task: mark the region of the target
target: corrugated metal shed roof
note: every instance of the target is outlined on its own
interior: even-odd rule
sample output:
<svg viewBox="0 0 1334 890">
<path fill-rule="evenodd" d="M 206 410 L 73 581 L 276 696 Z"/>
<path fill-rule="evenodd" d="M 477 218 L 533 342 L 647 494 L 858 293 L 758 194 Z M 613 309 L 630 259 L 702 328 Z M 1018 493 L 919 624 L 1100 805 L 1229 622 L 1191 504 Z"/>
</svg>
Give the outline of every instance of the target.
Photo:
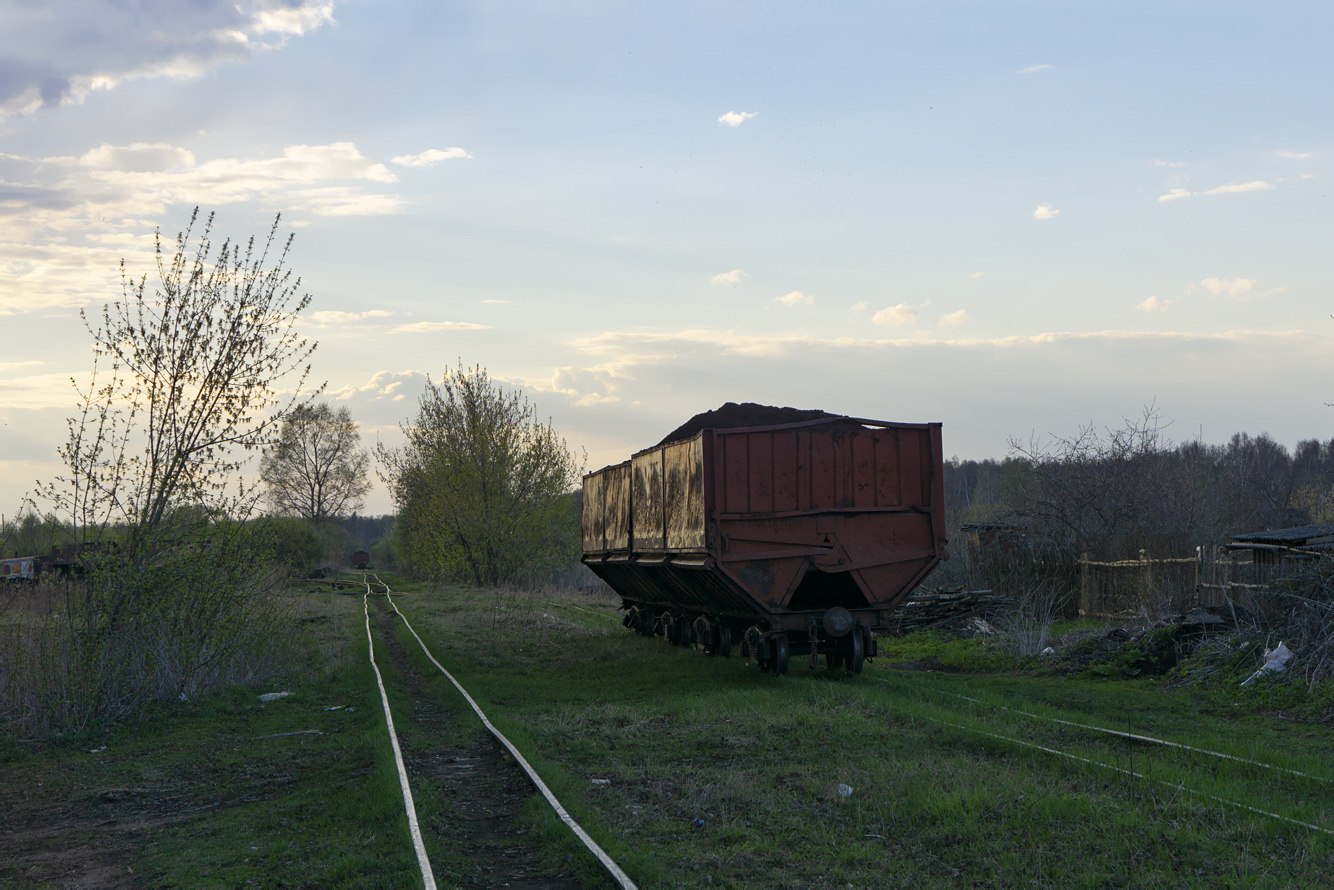
<svg viewBox="0 0 1334 890">
<path fill-rule="evenodd" d="M 1280 544 L 1294 546 L 1328 543 L 1334 541 L 1334 523 L 1324 525 L 1311 525 L 1249 533 L 1232 536 L 1232 542 L 1245 543 Z"/>
</svg>

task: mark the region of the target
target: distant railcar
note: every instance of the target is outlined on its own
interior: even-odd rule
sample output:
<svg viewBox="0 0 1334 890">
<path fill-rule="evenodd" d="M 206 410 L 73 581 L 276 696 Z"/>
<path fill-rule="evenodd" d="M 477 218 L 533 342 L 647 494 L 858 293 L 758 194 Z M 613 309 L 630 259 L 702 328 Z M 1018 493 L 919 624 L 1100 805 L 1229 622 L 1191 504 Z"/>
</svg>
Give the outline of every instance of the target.
<svg viewBox="0 0 1334 890">
<path fill-rule="evenodd" d="M 678 645 L 700 644 L 708 653 L 729 654 L 735 642 L 765 670 L 786 673 L 790 656 L 807 655 L 813 668 L 823 654 L 829 667 L 859 672 L 864 659 L 876 654 L 875 632 L 889 629 L 892 611 L 941 559 L 947 558 L 944 511 L 941 424 L 895 423 L 829 415 L 809 422 L 730 429 L 704 429 L 683 440 L 661 444 L 584 477 L 582 520 L 584 563 L 622 596 L 626 625 L 644 634 L 660 634 Z"/>
<path fill-rule="evenodd" d="M 352 556 L 352 562 L 355 569 L 365 569 L 369 567 L 371 558 L 370 553 L 364 550 L 358 550 Z"/>
<path fill-rule="evenodd" d="M 0 581 L 9 582 L 18 582 L 22 581 L 31 582 L 38 580 L 42 575 L 46 567 L 46 562 L 43 557 L 33 556 L 27 556 L 0 560 Z"/>
<path fill-rule="evenodd" d="M 91 543 L 54 545 L 49 556 L 24 556 L 0 560 L 0 581 L 36 581 L 52 575 L 69 577 L 82 574 L 88 560 L 113 554 L 119 551 L 119 545 L 114 542 L 89 542 Z"/>
</svg>

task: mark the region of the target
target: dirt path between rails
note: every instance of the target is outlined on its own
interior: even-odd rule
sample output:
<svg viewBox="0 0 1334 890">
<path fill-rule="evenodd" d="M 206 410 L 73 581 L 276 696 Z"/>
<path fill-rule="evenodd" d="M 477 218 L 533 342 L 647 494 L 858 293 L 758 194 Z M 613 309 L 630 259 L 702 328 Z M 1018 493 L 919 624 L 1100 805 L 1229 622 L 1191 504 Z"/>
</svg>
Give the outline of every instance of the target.
<svg viewBox="0 0 1334 890">
<path fill-rule="evenodd" d="M 481 732 L 473 744 L 463 749 L 445 744 L 425 750 L 400 735 L 400 744 L 411 781 L 427 778 L 445 804 L 442 816 L 428 817 L 417 804 L 424 834 L 445 838 L 452 847 L 463 847 L 471 864 L 465 874 L 448 874 L 433 861 L 437 882 L 443 885 L 459 882 L 475 887 L 507 887 L 519 890 L 575 890 L 586 886 L 582 881 L 544 865 L 535 843 L 522 824 L 519 813 L 536 791 L 518 764 L 488 732 Z M 402 621 L 377 597 L 377 623 L 386 652 L 385 659 L 400 676 L 411 705 L 411 713 L 394 713 L 396 725 L 411 723 L 428 731 L 438 727 L 440 737 L 455 718 L 435 704 L 420 672 L 409 659 L 396 632 Z"/>
</svg>

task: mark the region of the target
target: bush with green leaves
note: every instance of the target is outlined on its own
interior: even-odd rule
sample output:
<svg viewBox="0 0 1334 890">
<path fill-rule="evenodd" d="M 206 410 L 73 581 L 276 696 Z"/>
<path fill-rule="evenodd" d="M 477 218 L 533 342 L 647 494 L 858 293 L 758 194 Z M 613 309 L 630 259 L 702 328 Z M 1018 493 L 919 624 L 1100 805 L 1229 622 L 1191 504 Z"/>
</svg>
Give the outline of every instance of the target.
<svg viewBox="0 0 1334 890">
<path fill-rule="evenodd" d="M 400 448 L 377 447 L 382 473 L 399 511 L 393 532 L 393 547 L 400 564 L 418 574 L 445 579 L 465 580 L 480 586 L 522 582 L 548 575 L 577 557 L 580 546 L 579 516 L 574 492 L 583 469 L 551 424 L 539 422 L 534 406 L 517 390 L 503 390 L 480 366 L 469 370 L 460 365 L 437 384 L 428 380 L 416 417 L 400 426 L 407 443 Z"/>
</svg>

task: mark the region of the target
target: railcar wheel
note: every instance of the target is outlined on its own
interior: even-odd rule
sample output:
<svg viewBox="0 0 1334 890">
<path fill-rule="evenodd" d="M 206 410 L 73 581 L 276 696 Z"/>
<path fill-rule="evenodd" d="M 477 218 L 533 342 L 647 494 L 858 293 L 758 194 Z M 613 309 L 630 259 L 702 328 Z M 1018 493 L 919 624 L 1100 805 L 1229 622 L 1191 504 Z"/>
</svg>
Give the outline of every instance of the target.
<svg viewBox="0 0 1334 890">
<path fill-rule="evenodd" d="M 723 657 L 730 657 L 732 646 L 731 631 L 730 626 L 725 620 L 721 620 L 716 623 L 717 631 L 717 640 L 716 649 L 717 653 Z"/>
<path fill-rule="evenodd" d="M 683 647 L 689 647 L 691 643 L 691 623 L 687 617 L 682 616 L 677 619 L 676 625 L 677 645 Z"/>
<path fill-rule="evenodd" d="M 789 648 L 787 639 L 785 635 L 780 634 L 775 638 L 773 643 L 774 661 L 774 670 L 776 674 L 785 675 L 788 673 L 789 665 Z"/>
<path fill-rule="evenodd" d="M 851 674 L 860 674 L 863 668 L 864 656 L 863 639 L 861 629 L 857 628 L 849 637 L 851 644 L 851 652 L 847 662 L 847 671 Z"/>
<path fill-rule="evenodd" d="M 705 654 L 710 655 L 716 654 L 716 626 L 705 616 L 700 616 L 693 622 L 694 638 L 700 644 Z"/>
</svg>

